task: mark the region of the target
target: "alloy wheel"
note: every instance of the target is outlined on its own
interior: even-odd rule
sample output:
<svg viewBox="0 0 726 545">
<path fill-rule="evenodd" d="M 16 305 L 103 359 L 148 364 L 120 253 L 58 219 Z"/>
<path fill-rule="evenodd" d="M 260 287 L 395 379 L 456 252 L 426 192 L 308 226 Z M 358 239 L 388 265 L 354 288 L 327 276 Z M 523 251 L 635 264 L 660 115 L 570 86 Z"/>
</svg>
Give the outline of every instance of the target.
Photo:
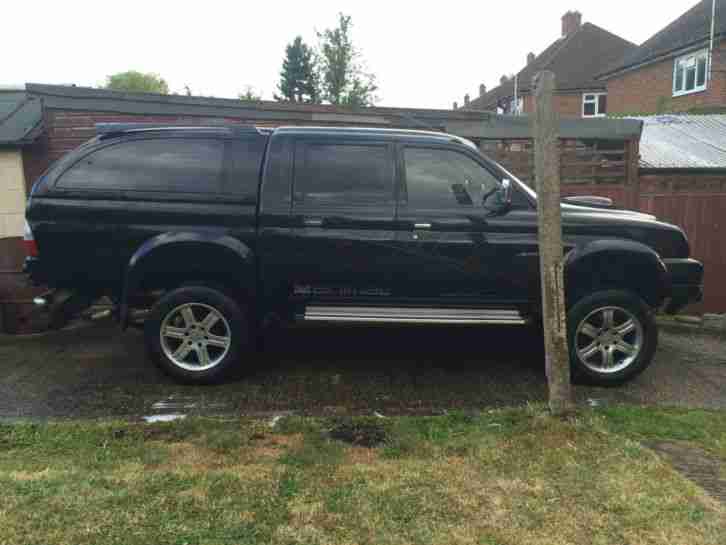
<svg viewBox="0 0 726 545">
<path fill-rule="evenodd" d="M 615 306 L 608 306 L 594 310 L 579 323 L 575 335 L 575 346 L 578 359 L 585 366 L 593 372 L 605 374 L 613 374 L 624 370 L 636 361 L 644 344 L 644 329 L 639 319 L 630 311 L 624 308 Z"/>
<path fill-rule="evenodd" d="M 160 330 L 160 338 L 162 350 L 169 360 L 179 367 L 189 371 L 203 371 L 213 368 L 221 362 L 230 350 L 232 338 L 231 329 L 227 321 L 220 311 L 208 305 L 200 303 L 189 303 L 177 307 L 168 313 L 162 322 Z"/>
</svg>

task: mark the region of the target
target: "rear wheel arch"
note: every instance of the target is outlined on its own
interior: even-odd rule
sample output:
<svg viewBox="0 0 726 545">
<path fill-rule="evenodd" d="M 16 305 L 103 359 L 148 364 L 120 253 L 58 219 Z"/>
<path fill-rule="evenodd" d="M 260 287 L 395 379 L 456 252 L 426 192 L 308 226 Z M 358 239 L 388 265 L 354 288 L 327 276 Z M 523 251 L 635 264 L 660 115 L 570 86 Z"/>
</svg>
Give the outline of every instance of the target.
<svg viewBox="0 0 726 545">
<path fill-rule="evenodd" d="M 122 327 L 127 323 L 129 299 L 133 294 L 142 291 L 162 290 L 167 291 L 183 286 L 205 286 L 222 291 L 238 301 L 249 300 L 255 296 L 255 264 L 252 251 L 246 245 L 231 237 L 202 235 L 195 233 L 181 233 L 174 235 L 165 234 L 152 239 L 139 248 L 130 260 L 125 272 L 121 311 Z"/>
</svg>

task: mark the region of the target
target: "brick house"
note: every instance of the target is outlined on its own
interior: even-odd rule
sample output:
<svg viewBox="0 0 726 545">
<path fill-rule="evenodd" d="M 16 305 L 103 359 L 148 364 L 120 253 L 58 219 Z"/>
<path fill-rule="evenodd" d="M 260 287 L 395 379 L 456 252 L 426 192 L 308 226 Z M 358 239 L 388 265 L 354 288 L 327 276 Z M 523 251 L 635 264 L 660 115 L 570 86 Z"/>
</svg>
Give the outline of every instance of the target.
<svg viewBox="0 0 726 545">
<path fill-rule="evenodd" d="M 534 75 L 543 70 L 552 70 L 557 76 L 557 87 L 554 101 L 556 110 L 562 117 L 602 117 L 608 113 L 608 100 L 606 82 L 596 79 L 600 73 L 635 49 L 636 45 L 613 34 L 589 22 L 582 24 L 582 13 L 569 11 L 562 18 L 562 35 L 536 57 L 532 52 L 527 57 L 525 67 L 520 70 L 516 76 L 517 89 L 515 102 L 515 78 L 501 77 L 499 86 L 489 91 L 482 85 L 478 97 L 472 100 L 466 95 L 462 109 L 497 111 L 501 113 L 533 113 L 534 103 L 531 86 Z"/>
<path fill-rule="evenodd" d="M 24 167 L 24 149 L 31 145 L 40 134 L 41 102 L 28 96 L 23 90 L 13 89 L 0 89 L 0 238 L 23 236 L 26 193 L 26 185 Z M 0 256 L 0 268 L 2 270 L 3 256 Z"/>
<path fill-rule="evenodd" d="M 675 112 L 707 112 L 726 107 L 726 15 L 726 0 L 716 0 L 715 40 L 712 61 L 709 57 L 712 0 L 703 0 L 683 15 L 636 48 L 629 52 L 618 62 L 604 71 L 599 78 L 607 85 L 609 113 L 624 114 Z"/>
<path fill-rule="evenodd" d="M 25 152 L 41 135 L 41 101 L 27 95 L 24 90 L 4 88 L 0 90 L 0 301 L 7 301 L 10 306 L 16 300 L 29 294 L 22 280 L 16 273 L 24 254 L 18 241 L 24 232 L 24 217 L 27 191 L 26 187 Z M 4 327 L 4 312 L 0 306 L 0 333 Z"/>
</svg>

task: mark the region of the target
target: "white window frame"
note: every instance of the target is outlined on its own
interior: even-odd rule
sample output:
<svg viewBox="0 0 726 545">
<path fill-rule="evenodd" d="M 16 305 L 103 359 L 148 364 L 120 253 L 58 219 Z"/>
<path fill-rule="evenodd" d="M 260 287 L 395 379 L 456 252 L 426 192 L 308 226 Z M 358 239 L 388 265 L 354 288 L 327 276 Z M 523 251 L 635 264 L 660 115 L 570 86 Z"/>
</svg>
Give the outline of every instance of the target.
<svg viewBox="0 0 726 545">
<path fill-rule="evenodd" d="M 606 117 L 607 112 L 599 112 L 599 98 L 602 96 L 607 96 L 607 92 L 592 92 L 590 93 L 583 93 L 582 100 L 582 117 L 585 118 Z M 594 104 L 595 108 L 595 114 L 589 115 L 585 113 L 585 108 L 586 104 Z M 591 100 L 588 100 L 587 97 L 595 97 Z"/>
<path fill-rule="evenodd" d="M 674 59 L 672 87 L 673 87 L 673 97 L 677 97 L 696 93 L 704 91 L 708 89 L 709 69 L 709 61 L 708 48 L 684 54 Z M 694 83 L 696 84 L 693 89 L 685 90 L 686 82 L 686 73 L 685 66 L 682 70 L 682 89 L 676 89 L 677 77 L 680 64 L 692 60 L 696 70 Z M 697 85 L 698 79 L 698 62 L 701 58 L 705 59 L 705 68 L 704 81 L 703 85 Z"/>
</svg>

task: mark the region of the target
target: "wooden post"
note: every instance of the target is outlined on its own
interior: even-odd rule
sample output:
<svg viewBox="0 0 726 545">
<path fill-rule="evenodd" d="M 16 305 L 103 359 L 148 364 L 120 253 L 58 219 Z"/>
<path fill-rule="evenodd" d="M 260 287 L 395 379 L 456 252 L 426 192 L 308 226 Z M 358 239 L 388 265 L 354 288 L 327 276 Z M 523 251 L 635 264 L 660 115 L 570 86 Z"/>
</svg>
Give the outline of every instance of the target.
<svg viewBox="0 0 726 545">
<path fill-rule="evenodd" d="M 640 210 L 640 194 L 639 171 L 639 142 L 637 138 L 632 137 L 627 141 L 626 148 L 626 158 L 627 162 L 626 173 L 627 178 L 626 181 L 627 186 L 626 193 L 628 200 L 627 206 L 631 207 L 634 210 Z"/>
<path fill-rule="evenodd" d="M 534 125 L 535 159 L 535 174 L 538 197 L 538 218 L 539 248 L 546 368 L 549 390 L 549 405 L 552 415 L 563 416 L 572 410 L 572 403 L 569 356 L 567 342 L 563 271 L 564 265 L 561 218 L 560 183 L 560 156 L 557 129 L 558 120 L 553 108 L 553 93 L 555 86 L 555 75 L 549 71 L 543 71 L 536 76 L 534 83 L 536 104 Z"/>
</svg>

